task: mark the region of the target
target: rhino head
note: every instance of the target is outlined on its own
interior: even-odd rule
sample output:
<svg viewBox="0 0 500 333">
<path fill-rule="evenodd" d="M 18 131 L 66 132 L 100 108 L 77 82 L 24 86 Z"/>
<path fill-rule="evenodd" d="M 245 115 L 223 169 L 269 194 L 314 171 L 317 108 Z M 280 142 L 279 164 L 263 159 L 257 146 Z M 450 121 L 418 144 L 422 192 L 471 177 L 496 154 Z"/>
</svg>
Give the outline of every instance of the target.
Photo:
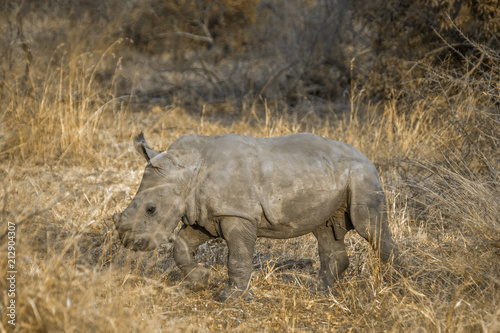
<svg viewBox="0 0 500 333">
<path fill-rule="evenodd" d="M 178 156 L 182 156 L 182 152 L 167 152 L 159 153 L 148 147 L 142 132 L 134 138 L 134 145 L 136 149 L 148 162 L 139 188 L 131 203 L 123 212 L 114 214 L 113 219 L 121 241 L 126 248 L 144 251 L 152 250 L 162 244 L 172 240 L 172 234 L 185 212 L 185 204 L 189 189 L 188 174 L 191 168 L 186 167 L 181 164 Z"/>
</svg>

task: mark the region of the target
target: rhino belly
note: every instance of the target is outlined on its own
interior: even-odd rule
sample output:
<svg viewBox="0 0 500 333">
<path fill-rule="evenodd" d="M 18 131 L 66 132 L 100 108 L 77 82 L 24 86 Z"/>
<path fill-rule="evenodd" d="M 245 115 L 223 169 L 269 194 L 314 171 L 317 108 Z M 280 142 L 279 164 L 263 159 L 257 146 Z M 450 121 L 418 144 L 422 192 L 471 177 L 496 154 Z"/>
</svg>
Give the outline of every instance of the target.
<svg viewBox="0 0 500 333">
<path fill-rule="evenodd" d="M 302 185 L 277 188 L 271 191 L 265 203 L 262 204 L 263 210 L 263 215 L 259 224 L 258 235 L 262 237 L 279 238 L 286 238 L 297 237 L 311 232 L 320 225 L 327 222 L 330 217 L 341 207 L 345 207 L 345 203 L 347 199 L 347 191 L 345 186 L 338 187 L 326 180 L 323 182 L 319 182 L 306 186 Z"/>
</svg>

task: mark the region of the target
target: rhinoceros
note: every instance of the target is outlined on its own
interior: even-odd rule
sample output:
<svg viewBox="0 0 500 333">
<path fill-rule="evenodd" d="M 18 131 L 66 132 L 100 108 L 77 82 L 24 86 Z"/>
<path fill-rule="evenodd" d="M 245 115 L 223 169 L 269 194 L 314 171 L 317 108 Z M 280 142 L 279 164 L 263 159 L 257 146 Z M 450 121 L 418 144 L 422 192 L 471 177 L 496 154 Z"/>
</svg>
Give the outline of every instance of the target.
<svg viewBox="0 0 500 333">
<path fill-rule="evenodd" d="M 283 239 L 301 236 L 312 232 L 317 239 L 320 262 L 319 279 L 320 287 L 331 288 L 350 264 L 343 239 L 347 231 L 354 229 L 371 244 L 374 250 L 384 262 L 392 261 L 397 267 L 399 254 L 388 226 L 384 204 L 384 194 L 374 164 L 357 149 L 347 144 L 308 133 L 301 133 L 269 138 L 256 138 L 235 134 L 208 136 L 192 134 L 180 136 L 165 152 L 156 152 L 147 145 L 142 132 L 134 139 L 134 147 L 147 161 L 141 184 L 131 203 L 124 211 L 113 216 L 116 228 L 125 247 L 135 250 L 152 250 L 168 240 L 181 220 L 182 226 L 177 234 L 173 247 L 173 255 L 176 264 L 185 276 L 185 282 L 194 290 L 208 286 L 209 270 L 195 261 L 194 255 L 197 248 L 208 240 L 221 237 L 226 241 L 228 249 L 228 285 L 219 295 L 221 300 L 239 297 L 251 299 L 252 293 L 249 287 L 255 243 L 258 237 Z"/>
</svg>

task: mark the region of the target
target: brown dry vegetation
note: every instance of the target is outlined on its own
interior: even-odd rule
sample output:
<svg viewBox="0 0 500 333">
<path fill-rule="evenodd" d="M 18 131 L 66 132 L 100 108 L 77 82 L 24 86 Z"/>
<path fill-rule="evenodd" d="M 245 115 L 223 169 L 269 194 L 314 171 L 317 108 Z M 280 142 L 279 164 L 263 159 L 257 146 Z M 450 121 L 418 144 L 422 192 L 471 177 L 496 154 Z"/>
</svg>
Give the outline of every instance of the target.
<svg viewBox="0 0 500 333">
<path fill-rule="evenodd" d="M 464 74 L 452 66 L 437 65 L 428 59 L 412 63 L 388 98 L 372 106 L 366 102 L 366 94 L 353 76 L 345 99 L 321 100 L 308 96 L 307 86 L 294 87 L 302 95 L 291 104 L 286 94 L 267 99 L 262 93 L 284 73 L 268 64 L 267 59 L 230 58 L 219 63 L 203 63 L 207 58 L 196 59 L 197 70 L 184 69 L 161 74 L 156 71 L 176 60 L 174 51 L 153 55 L 129 47 L 128 38 L 85 39 L 70 21 L 28 12 L 25 21 L 9 16 L 1 24 L 4 59 L 1 76 L 0 155 L 0 255 L 1 272 L 7 267 L 7 221 L 16 222 L 16 260 L 17 270 L 16 327 L 9 325 L 5 314 L 8 287 L 3 273 L 0 282 L 1 331 L 32 332 L 203 332 L 207 331 L 264 332 L 340 331 L 369 332 L 500 332 L 500 95 L 500 55 L 486 44 L 467 41 L 475 53 L 463 62 L 469 65 Z M 389 223 L 411 274 L 390 281 L 365 241 L 352 231 L 346 239 L 351 264 L 334 294 L 315 294 L 312 281 L 318 268 L 316 241 L 311 235 L 287 240 L 259 239 L 256 249 L 252 282 L 255 297 L 253 302 L 236 301 L 225 303 L 215 301 L 226 280 L 226 248 L 223 241 L 212 241 L 200 247 L 197 257 L 211 268 L 210 288 L 197 294 L 184 289 L 168 245 L 151 253 L 135 253 L 122 247 L 109 217 L 127 207 L 138 186 L 144 165 L 142 158 L 133 150 L 132 137 L 143 130 L 152 146 L 164 150 L 179 136 L 190 132 L 208 135 L 231 132 L 260 137 L 307 131 L 348 143 L 362 150 L 377 165 L 386 194 Z M 80 26 L 99 25 L 88 17 L 79 21 Z M 224 76 L 246 84 L 219 83 Z"/>
</svg>

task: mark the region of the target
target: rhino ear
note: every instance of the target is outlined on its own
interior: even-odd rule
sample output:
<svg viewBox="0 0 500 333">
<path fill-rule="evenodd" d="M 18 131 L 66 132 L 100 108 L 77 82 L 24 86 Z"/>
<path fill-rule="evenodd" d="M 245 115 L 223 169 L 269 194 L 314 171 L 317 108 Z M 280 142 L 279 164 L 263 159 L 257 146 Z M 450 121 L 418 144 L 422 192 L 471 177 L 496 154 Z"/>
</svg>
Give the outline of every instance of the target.
<svg viewBox="0 0 500 333">
<path fill-rule="evenodd" d="M 179 163 L 179 161 L 176 157 L 171 154 L 167 152 L 163 152 L 165 153 L 159 153 L 153 158 L 148 162 L 155 168 L 163 170 L 165 172 L 167 172 L 176 168 L 180 168 L 184 167 Z"/>
<path fill-rule="evenodd" d="M 186 180 L 191 177 L 192 178 L 199 168 L 201 163 L 199 156 L 196 152 L 191 151 L 174 149 L 169 151 L 158 154 L 155 158 L 151 159 L 150 164 L 155 168 L 159 170 L 166 175 L 172 174 L 174 172 L 178 172 L 176 175 L 182 179 Z"/>
<path fill-rule="evenodd" d="M 147 144 L 144 137 L 143 132 L 139 133 L 134 139 L 134 145 L 136 149 L 148 162 L 153 158 L 159 154 L 159 153 L 151 149 Z"/>
</svg>

